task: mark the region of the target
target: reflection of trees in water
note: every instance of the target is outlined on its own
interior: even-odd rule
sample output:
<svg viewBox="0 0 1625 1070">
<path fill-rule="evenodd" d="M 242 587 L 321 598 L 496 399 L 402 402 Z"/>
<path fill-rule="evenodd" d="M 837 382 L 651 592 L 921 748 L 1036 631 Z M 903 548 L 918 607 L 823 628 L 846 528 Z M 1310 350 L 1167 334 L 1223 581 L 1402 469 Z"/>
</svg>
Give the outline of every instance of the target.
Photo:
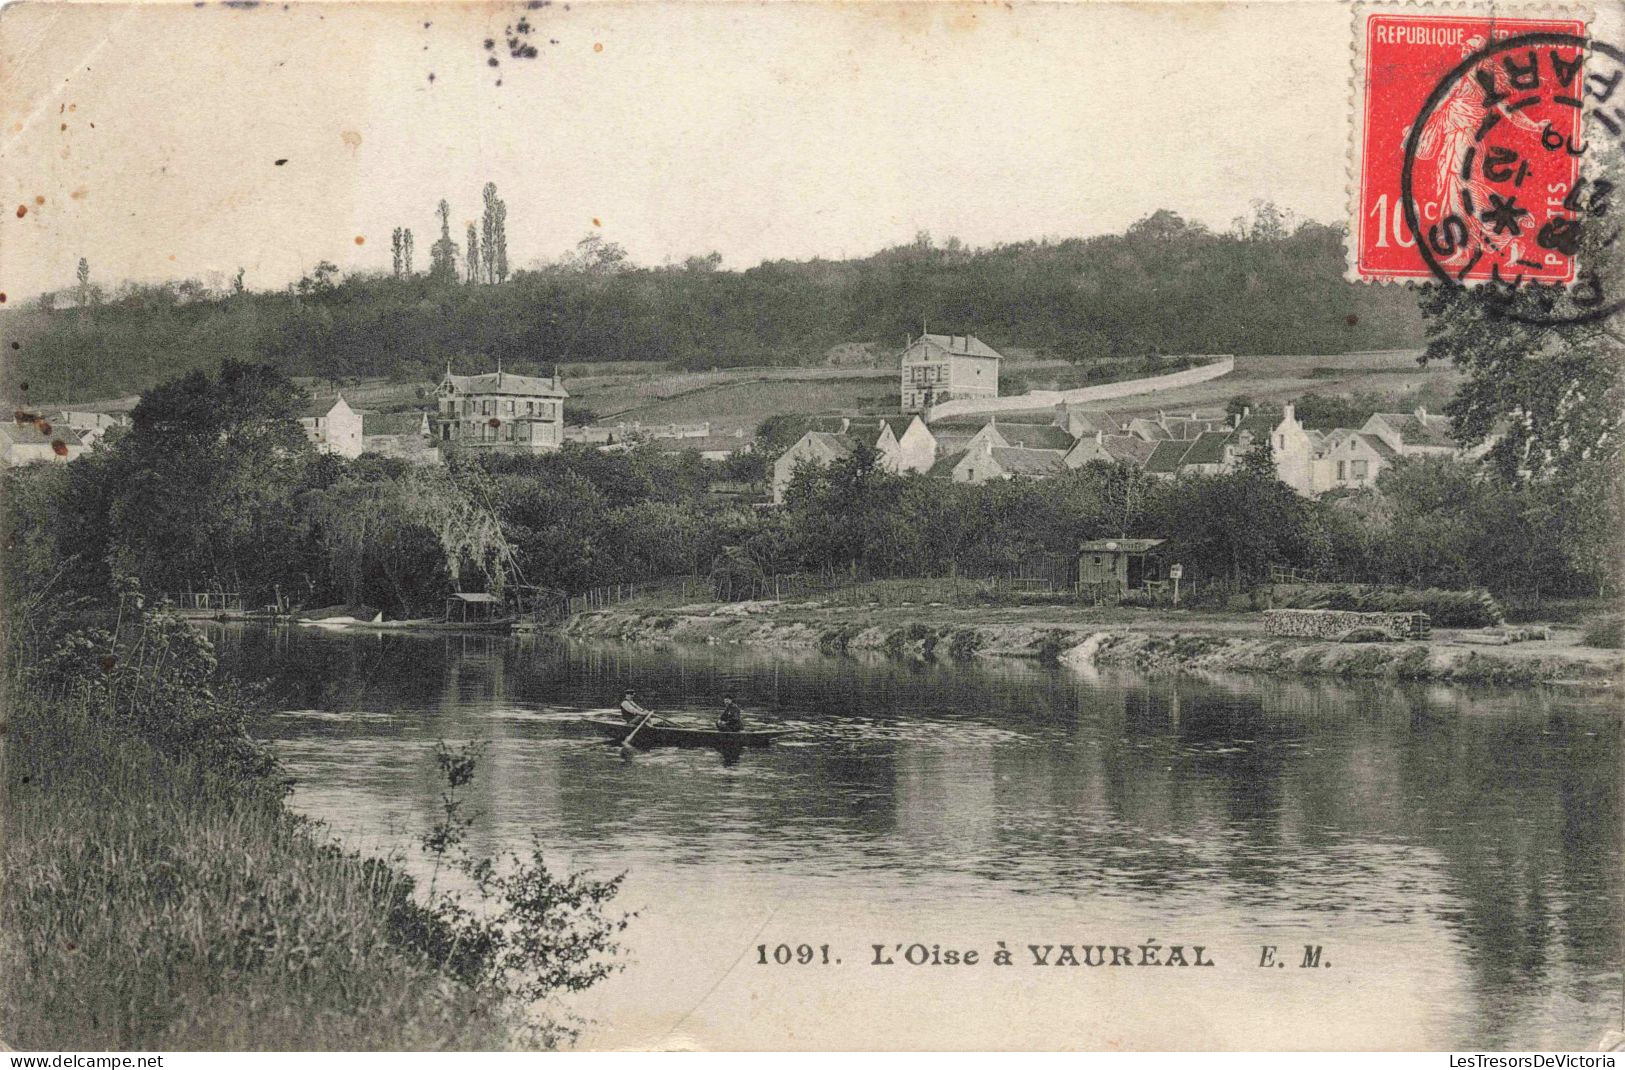
<svg viewBox="0 0 1625 1070">
<path fill-rule="evenodd" d="M 1579 699 L 1534 692 L 1473 692 L 1422 685 L 1239 678 L 1225 681 L 1105 675 L 1095 682 L 1027 663 L 983 661 L 964 666 L 733 648 L 578 646 L 544 638 L 455 640 L 368 636 L 286 640 L 243 632 L 229 654 L 300 696 L 290 703 L 329 709 L 413 709 L 416 736 L 549 738 L 548 751 L 496 750 L 473 805 L 501 820 L 517 799 L 544 799 L 547 828 L 581 846 L 652 845 L 676 863 L 736 858 L 749 865 L 878 867 L 929 883 L 933 873 L 956 872 L 1016 888 L 1153 899 L 1216 898 L 1257 910 L 1345 912 L 1370 920 L 1439 925 L 1456 934 L 1486 1021 L 1501 1019 L 1511 1000 L 1544 1000 L 1551 990 L 1608 1003 L 1621 955 L 1620 750 L 1616 724 Z M 750 716 L 799 724 L 805 746 L 775 748 L 726 768 L 719 755 L 647 756 L 626 764 L 588 741 L 557 740 L 558 729 L 468 720 L 472 705 L 607 708 L 631 684 L 656 708 L 708 715 L 723 692 L 735 691 Z M 424 775 L 409 778 L 415 808 L 431 813 L 436 791 L 425 750 Z"/>
</svg>

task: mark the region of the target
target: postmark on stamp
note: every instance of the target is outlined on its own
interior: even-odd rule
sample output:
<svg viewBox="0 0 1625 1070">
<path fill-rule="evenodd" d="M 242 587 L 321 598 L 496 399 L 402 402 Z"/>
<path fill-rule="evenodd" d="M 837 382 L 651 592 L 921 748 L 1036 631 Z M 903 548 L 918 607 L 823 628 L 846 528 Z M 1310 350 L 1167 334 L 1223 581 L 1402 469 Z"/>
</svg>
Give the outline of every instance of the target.
<svg viewBox="0 0 1625 1070">
<path fill-rule="evenodd" d="M 1353 277 L 1373 281 L 1433 279 L 1459 284 L 1494 282 L 1567 283 L 1576 279 L 1575 237 L 1565 200 L 1574 198 L 1580 174 L 1585 25 L 1576 19 L 1509 18 L 1408 12 L 1366 12 L 1362 24 L 1361 121 L 1357 127 L 1358 191 L 1351 227 Z"/>
</svg>

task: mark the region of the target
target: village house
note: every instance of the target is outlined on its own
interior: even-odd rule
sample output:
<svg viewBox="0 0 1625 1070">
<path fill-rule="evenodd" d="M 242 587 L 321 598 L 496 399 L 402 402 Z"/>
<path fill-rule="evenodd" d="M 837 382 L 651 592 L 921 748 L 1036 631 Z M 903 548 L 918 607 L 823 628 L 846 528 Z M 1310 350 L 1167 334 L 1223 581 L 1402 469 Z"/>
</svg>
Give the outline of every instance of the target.
<svg viewBox="0 0 1625 1070">
<path fill-rule="evenodd" d="M 1085 410 L 1062 402 L 1057 403 L 1054 424 L 1066 430 L 1075 440 L 1098 434 L 1116 436 L 1126 433 L 1130 421 L 1105 410 Z"/>
<path fill-rule="evenodd" d="M 1411 413 L 1374 413 L 1359 430 L 1363 432 L 1375 435 L 1401 456 L 1452 456 L 1460 453 L 1460 447 L 1453 435 L 1453 426 L 1450 417 L 1428 413 L 1425 407 L 1419 407 Z"/>
<path fill-rule="evenodd" d="M 1338 428 L 1328 433 L 1314 456 L 1313 493 L 1320 493 L 1334 489 L 1356 489 L 1375 485 L 1378 475 L 1401 456 L 1381 436 L 1347 428 Z"/>
<path fill-rule="evenodd" d="M 966 450 L 951 470 L 950 477 L 954 482 L 978 484 L 997 479 L 1009 479 L 1017 477 L 1043 479 L 1066 472 L 1065 451 L 1039 448 L 1033 449 L 1016 446 L 998 447 L 992 438 L 984 438 L 975 446 Z"/>
<path fill-rule="evenodd" d="M 332 454 L 353 459 L 363 453 L 363 431 L 361 415 L 351 408 L 341 394 L 335 397 L 313 398 L 304 403 L 299 412 L 299 421 L 307 437 L 319 453 Z"/>
<path fill-rule="evenodd" d="M 563 407 L 567 394 L 556 375 L 547 378 L 506 373 L 499 368 L 496 372 L 465 376 L 452 374 L 449 367 L 438 388 L 438 411 L 433 421 L 434 436 L 441 445 L 454 444 L 460 447 L 536 452 L 559 450 L 563 442 Z"/>
<path fill-rule="evenodd" d="M 1080 468 L 1092 462 L 1112 464 L 1123 463 L 1135 468 L 1143 468 L 1154 452 L 1157 444 L 1133 434 L 1108 434 L 1103 431 L 1097 431 L 1090 436 L 1079 438 L 1065 456 L 1065 462 L 1069 468 Z"/>
<path fill-rule="evenodd" d="M 975 336 L 923 334 L 908 344 L 901 356 L 901 411 L 905 413 L 925 412 L 933 405 L 956 399 L 997 397 L 1001 355 Z"/>
<path fill-rule="evenodd" d="M 833 417 L 813 421 L 813 428 L 775 460 L 772 483 L 774 503 L 782 503 L 785 492 L 799 464 L 824 465 L 851 455 L 856 444 L 861 443 L 877 451 L 881 468 L 895 473 L 928 472 L 937 460 L 938 446 L 933 433 L 919 416 L 870 417 Z"/>
<path fill-rule="evenodd" d="M 0 424 L 0 466 L 13 467 L 39 462 L 66 462 L 76 459 L 87 447 L 71 429 L 59 429 L 43 421 L 36 422 L 21 419 Z"/>
<path fill-rule="evenodd" d="M 442 457 L 431 436 L 429 413 L 421 410 L 393 413 L 364 413 L 362 417 L 363 451 L 420 463 L 441 463 Z"/>
</svg>

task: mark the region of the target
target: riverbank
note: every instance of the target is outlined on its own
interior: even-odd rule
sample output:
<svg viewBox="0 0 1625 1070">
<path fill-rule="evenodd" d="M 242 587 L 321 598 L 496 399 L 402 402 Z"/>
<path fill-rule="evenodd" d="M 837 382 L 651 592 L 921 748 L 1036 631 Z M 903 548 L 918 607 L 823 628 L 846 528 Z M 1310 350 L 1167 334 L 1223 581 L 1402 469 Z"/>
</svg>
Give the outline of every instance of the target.
<svg viewBox="0 0 1625 1070">
<path fill-rule="evenodd" d="M 609 973 L 617 929 L 601 909 L 619 883 L 548 874 L 539 861 L 496 867 L 459 850 L 466 821 L 453 801 L 475 775 L 477 746 L 442 755 L 445 810 L 423 841 L 441 885 L 414 882 L 396 858 L 369 857 L 340 848 L 328 831 L 287 807 L 288 780 L 274 752 L 248 735 L 249 706 L 236 682 L 218 673 L 213 648 L 200 631 L 169 615 L 139 613 L 120 613 L 114 631 L 76 631 L 12 654 L 0 737 L 0 1042 L 20 1050 L 527 1050 L 554 1047 L 574 1032 L 540 1003 L 554 990 L 581 990 Z M 445 887 L 478 868 L 469 898 Z"/>
<path fill-rule="evenodd" d="M 1610 687 L 1625 683 L 1625 660 L 1620 651 L 1583 646 L 1584 627 L 1570 623 L 1504 630 L 1507 634 L 1534 633 L 1545 637 L 1492 645 L 1500 633 L 1463 629 L 1436 629 L 1428 642 L 1345 643 L 1267 637 L 1261 614 L 1116 607 L 1085 608 L 1067 604 L 1007 606 L 858 602 L 846 594 L 838 599 L 795 602 L 698 603 L 678 606 L 628 604 L 573 616 L 561 626 L 566 636 L 650 643 L 717 643 L 815 648 L 834 653 L 865 650 L 921 659 L 1007 657 L 1050 659 L 1082 670 L 1120 665 L 1148 672 L 1236 672 L 1344 677 L 1375 677 L 1520 685 L 1557 684 Z"/>
<path fill-rule="evenodd" d="M 54 725 L 26 713 L 9 724 L 0 937 L 0 1037 L 17 1050 L 462 1050 L 518 1047 L 522 1024 L 511 1009 L 494 1005 L 402 940 L 401 909 L 413 894 L 410 881 L 383 862 L 342 852 L 315 826 L 286 811 L 280 795 L 247 790 L 200 762 L 177 760 L 136 739 L 110 734 L 60 708 L 51 708 Z"/>
</svg>

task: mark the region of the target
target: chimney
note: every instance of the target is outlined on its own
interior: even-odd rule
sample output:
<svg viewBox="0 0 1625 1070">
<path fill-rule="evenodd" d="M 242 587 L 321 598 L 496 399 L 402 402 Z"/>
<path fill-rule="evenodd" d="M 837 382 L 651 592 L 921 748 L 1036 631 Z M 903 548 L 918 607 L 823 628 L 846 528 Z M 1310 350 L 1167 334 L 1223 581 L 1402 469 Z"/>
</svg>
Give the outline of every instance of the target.
<svg viewBox="0 0 1625 1070">
<path fill-rule="evenodd" d="M 850 417 L 842 417 L 841 420 L 839 433 L 844 434 L 849 430 L 851 422 Z"/>
<path fill-rule="evenodd" d="M 1104 434 L 1104 430 L 1097 430 L 1095 434 L 1095 440 L 1098 445 L 1103 445 Z"/>
<path fill-rule="evenodd" d="M 1295 423 L 1295 407 L 1293 403 L 1288 402 L 1283 404 L 1283 423 Z"/>
<path fill-rule="evenodd" d="M 1415 416 L 1421 421 L 1425 423 L 1428 416 L 1425 406 L 1419 405 L 1415 411 Z"/>
</svg>

